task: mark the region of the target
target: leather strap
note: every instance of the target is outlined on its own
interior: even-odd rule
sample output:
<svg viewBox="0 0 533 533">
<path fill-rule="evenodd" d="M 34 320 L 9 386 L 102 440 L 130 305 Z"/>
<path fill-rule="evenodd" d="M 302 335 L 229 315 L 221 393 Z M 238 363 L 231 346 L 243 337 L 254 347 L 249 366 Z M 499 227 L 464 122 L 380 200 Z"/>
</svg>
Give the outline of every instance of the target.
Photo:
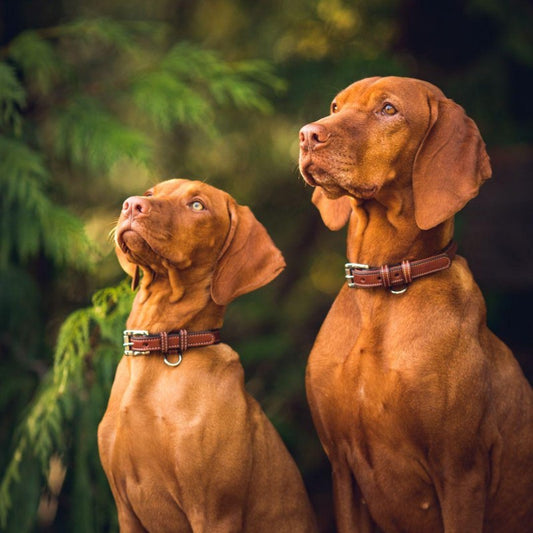
<svg viewBox="0 0 533 533">
<path fill-rule="evenodd" d="M 190 332 L 184 329 L 182 329 L 177 332 L 163 332 L 156 334 L 145 334 L 145 332 L 124 332 L 125 340 L 127 335 L 128 347 L 126 355 L 147 355 L 154 352 L 162 353 L 163 355 L 180 353 L 181 354 L 190 348 L 207 346 L 220 343 L 220 330 L 212 330 L 196 332 Z"/>
<path fill-rule="evenodd" d="M 354 263 L 348 263 L 345 265 L 346 277 L 349 287 L 368 288 L 381 287 L 391 289 L 405 287 L 416 279 L 444 270 L 450 267 L 457 250 L 457 244 L 452 241 L 443 251 L 433 256 L 419 260 L 411 261 L 405 260 L 400 263 L 391 266 L 387 265 L 376 267 Z"/>
</svg>

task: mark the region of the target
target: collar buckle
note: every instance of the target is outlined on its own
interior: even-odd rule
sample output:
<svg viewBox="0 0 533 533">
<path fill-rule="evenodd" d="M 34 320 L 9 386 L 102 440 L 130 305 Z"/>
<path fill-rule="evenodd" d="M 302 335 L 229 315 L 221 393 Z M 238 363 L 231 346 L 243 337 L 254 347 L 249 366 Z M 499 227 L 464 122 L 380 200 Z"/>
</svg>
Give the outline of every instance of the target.
<svg viewBox="0 0 533 533">
<path fill-rule="evenodd" d="M 133 345 L 132 336 L 148 336 L 150 332 L 143 330 L 123 330 L 123 336 L 124 356 L 134 356 L 147 355 L 151 352 L 147 351 L 139 351 L 130 349 Z"/>
<path fill-rule="evenodd" d="M 349 287 L 352 288 L 356 287 L 356 285 L 353 281 L 354 277 L 352 270 L 369 270 L 370 266 L 365 264 L 355 263 L 345 263 L 345 277 L 347 281 Z"/>
</svg>

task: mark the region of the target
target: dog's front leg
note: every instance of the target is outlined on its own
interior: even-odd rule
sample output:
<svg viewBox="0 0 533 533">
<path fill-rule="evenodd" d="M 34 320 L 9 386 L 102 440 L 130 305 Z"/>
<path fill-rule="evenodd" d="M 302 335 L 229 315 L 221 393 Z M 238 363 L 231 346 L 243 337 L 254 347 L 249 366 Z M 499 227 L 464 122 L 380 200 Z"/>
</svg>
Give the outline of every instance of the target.
<svg viewBox="0 0 533 533">
<path fill-rule="evenodd" d="M 147 531 L 130 508 L 122 502 L 119 498 L 115 498 L 117 508 L 120 533 L 147 533 Z"/>
<path fill-rule="evenodd" d="M 435 485 L 440 504 L 443 523 L 445 533 L 480 533 L 483 529 L 483 525 L 487 493 L 487 486 L 485 480 L 485 468 L 479 463 L 459 475 L 443 468 L 438 476 L 439 478 Z"/>
<path fill-rule="evenodd" d="M 337 529 L 339 533 L 375 533 L 379 531 L 369 512 L 367 505 L 362 496 L 356 481 L 353 476 L 347 464 L 332 460 L 333 497 L 337 524 Z"/>
<path fill-rule="evenodd" d="M 242 512 L 241 508 L 234 507 L 225 509 L 223 513 L 217 514 L 205 514 L 189 517 L 190 524 L 194 533 L 238 533 L 243 531 L 244 526 Z"/>
</svg>

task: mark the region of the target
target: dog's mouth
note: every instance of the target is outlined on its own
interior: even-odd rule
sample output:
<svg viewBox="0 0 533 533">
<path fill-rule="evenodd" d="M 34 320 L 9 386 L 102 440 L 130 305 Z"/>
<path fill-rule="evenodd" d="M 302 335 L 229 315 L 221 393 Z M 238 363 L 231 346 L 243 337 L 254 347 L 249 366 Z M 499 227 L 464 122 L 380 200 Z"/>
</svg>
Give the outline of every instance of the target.
<svg viewBox="0 0 533 533">
<path fill-rule="evenodd" d="M 313 163 L 309 157 L 306 161 L 300 160 L 300 172 L 305 182 L 312 187 L 321 186 L 330 197 L 336 197 L 344 195 L 348 195 L 361 200 L 368 200 L 374 198 L 379 189 L 377 185 L 361 186 L 357 186 L 351 183 L 350 175 L 345 178 L 331 174 Z"/>
<path fill-rule="evenodd" d="M 354 197 L 359 198 L 364 200 L 368 200 L 374 198 L 379 188 L 375 185 L 370 187 L 354 187 L 352 194 Z"/>
<path fill-rule="evenodd" d="M 334 178 L 327 172 L 319 166 L 314 163 L 311 157 L 311 154 L 308 153 L 304 155 L 300 155 L 299 169 L 304 181 L 309 185 L 313 187 L 320 186 L 324 187 L 325 185 L 334 186 L 335 184 Z"/>
<path fill-rule="evenodd" d="M 118 231 L 116 240 L 117 244 L 124 254 L 131 256 L 141 257 L 153 251 L 147 241 L 142 237 L 140 233 L 134 230 L 130 226 Z"/>
<path fill-rule="evenodd" d="M 311 165 L 304 167 L 300 164 L 300 172 L 305 182 L 309 185 L 313 187 L 315 187 L 318 185 L 309 168 Z"/>
</svg>

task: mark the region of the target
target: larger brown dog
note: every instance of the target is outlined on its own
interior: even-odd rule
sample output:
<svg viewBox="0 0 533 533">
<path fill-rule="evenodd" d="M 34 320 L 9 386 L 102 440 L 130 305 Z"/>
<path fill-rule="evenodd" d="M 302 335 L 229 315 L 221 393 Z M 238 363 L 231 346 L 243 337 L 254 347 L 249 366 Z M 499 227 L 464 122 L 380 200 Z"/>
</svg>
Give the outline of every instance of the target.
<svg viewBox="0 0 533 533">
<path fill-rule="evenodd" d="M 127 324 L 128 329 L 143 330 L 156 335 L 147 337 L 140 333 L 125 336 L 127 348 L 144 354 L 121 358 L 106 413 L 99 427 L 98 437 L 101 459 L 117 505 L 121 532 L 194 532 L 302 532 L 315 531 L 314 518 L 299 471 L 278 435 L 259 406 L 245 391 L 242 368 L 237 354 L 226 344 L 215 344 L 227 304 L 236 297 L 266 284 L 279 274 L 286 264 L 264 228 L 246 207 L 239 206 L 228 194 L 198 181 L 172 180 L 157 185 L 142 197 L 130 197 L 124 204 L 116 231 L 117 254 L 124 269 L 136 279 L 138 266 L 145 272 Z M 147 354 L 143 352 L 150 347 L 156 351 Z"/>
<path fill-rule="evenodd" d="M 303 128 L 300 133 L 300 169 L 306 181 L 316 187 L 313 198 L 327 226 L 337 230 L 348 222 L 348 261 L 360 263 L 349 268 L 349 278 L 360 286 L 342 288 L 321 329 L 310 356 L 307 371 L 307 391 L 315 425 L 332 465 L 337 524 L 340 532 L 373 531 L 427 533 L 527 532 L 533 527 L 533 398 L 531 389 L 509 349 L 487 329 L 484 302 L 465 260 L 447 248 L 453 236 L 453 215 L 471 199 L 491 172 L 484 144 L 474 123 L 434 85 L 417 80 L 390 77 L 363 79 L 340 92 L 333 101 L 330 115 Z M 369 271 L 367 265 L 383 266 Z M 364 288 L 365 283 L 382 287 Z"/>
</svg>

